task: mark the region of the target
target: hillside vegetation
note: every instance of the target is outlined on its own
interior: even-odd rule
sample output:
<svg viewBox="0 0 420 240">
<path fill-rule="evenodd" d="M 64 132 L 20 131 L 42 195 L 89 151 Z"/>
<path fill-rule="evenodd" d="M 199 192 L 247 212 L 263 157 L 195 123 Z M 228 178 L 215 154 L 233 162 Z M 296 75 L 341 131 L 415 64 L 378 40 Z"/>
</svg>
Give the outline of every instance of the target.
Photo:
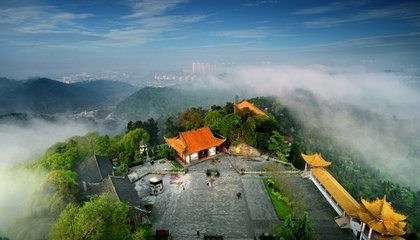
<svg viewBox="0 0 420 240">
<path fill-rule="evenodd" d="M 116 110 L 116 115 L 127 120 L 146 120 L 150 118 L 157 118 L 171 115 L 175 115 L 183 111 L 187 108 L 196 107 L 208 108 L 212 105 L 222 105 L 228 101 L 232 102 L 236 96 L 231 92 L 226 90 L 220 89 L 216 91 L 203 87 L 198 89 L 183 85 L 185 86 L 167 87 L 163 87 L 159 88 L 155 87 L 146 87 L 139 90 L 119 103 Z"/>
<path fill-rule="evenodd" d="M 103 80 L 99 81 L 95 81 L 83 82 L 75 84 L 69 84 L 45 78 L 41 78 L 25 81 L 19 81 L 7 79 L 0 79 L 0 115 L 19 112 L 23 113 L 44 114 L 67 113 L 77 112 L 112 106 L 118 101 L 129 95 L 136 90 L 133 86 L 121 82 L 107 81 Z"/>
<path fill-rule="evenodd" d="M 226 144 L 234 144 L 244 142 L 256 148 L 263 152 L 290 162 L 297 168 L 303 169 L 304 163 L 301 157 L 300 153 L 322 153 L 325 159 L 333 164 L 328 168 L 336 178 L 351 194 L 357 200 L 363 198 L 371 200 L 386 195 L 396 210 L 409 216 L 407 228 L 408 232 L 406 238 L 415 240 L 420 228 L 420 192 L 416 192 L 406 185 L 401 185 L 388 178 L 384 172 L 367 164 L 366 156 L 352 148 L 346 147 L 323 128 L 329 129 L 316 120 L 321 118 L 305 110 L 305 116 L 295 107 L 291 108 L 272 97 L 260 97 L 249 100 L 261 109 L 267 109 L 270 117 L 262 117 L 246 109 L 238 112 L 233 112 L 233 103 L 229 102 L 221 106 L 213 105 L 208 109 L 189 107 L 179 113 L 167 117 L 163 124 L 159 126 L 152 118 L 144 122 L 140 121 L 130 122 L 127 127 L 127 133 L 123 136 L 108 137 L 90 133 L 83 137 L 74 137 L 64 143 L 58 143 L 53 146 L 34 164 L 29 167 L 48 172 L 45 185 L 50 191 L 49 200 L 42 198 L 38 208 L 50 219 L 68 219 L 65 215 L 70 215 L 76 218 L 86 216 L 86 211 L 107 212 L 107 206 L 115 207 L 125 218 L 126 211 L 124 205 L 111 203 L 105 198 L 87 200 L 80 197 L 77 185 L 77 176 L 73 170 L 74 165 L 80 162 L 95 151 L 95 153 L 117 157 L 121 160 L 117 173 L 124 174 L 130 166 L 143 163 L 145 156 L 138 152 L 138 141 L 143 140 L 148 141 L 151 146 L 157 144 L 156 137 L 159 131 L 161 135 L 174 136 L 179 132 L 198 128 L 205 125 L 210 127 L 215 134 L 221 134 L 227 138 Z M 331 105 L 332 112 L 345 109 L 358 114 L 359 124 L 365 124 L 376 119 L 385 121 L 382 116 L 351 106 Z M 299 96 L 300 100 L 320 114 L 326 114 L 308 92 L 301 92 Z M 38 220 L 38 215 L 32 213 L 15 224 L 22 224 Z M 58 236 L 63 226 L 56 222 L 54 226 L 54 232 L 49 236 Z M 294 137 L 291 147 L 284 145 L 285 135 Z M 409 153 L 416 157 L 416 144 L 411 144 L 409 148 Z M 97 209 L 93 208 L 89 201 L 98 201 L 103 208 Z M 31 231 L 20 228 L 15 228 L 23 237 Z M 130 234 L 124 229 L 127 239 L 133 238 L 136 233 Z M 103 224 L 104 231 L 108 231 L 109 224 Z M 402 124 L 405 120 L 392 119 Z M 166 112 L 159 112 L 160 116 L 169 114 Z M 61 215 L 57 215 L 64 209 L 66 209 Z M 407 135 L 407 139 L 411 139 L 411 135 Z M 155 153 L 160 152 L 156 149 Z"/>
</svg>

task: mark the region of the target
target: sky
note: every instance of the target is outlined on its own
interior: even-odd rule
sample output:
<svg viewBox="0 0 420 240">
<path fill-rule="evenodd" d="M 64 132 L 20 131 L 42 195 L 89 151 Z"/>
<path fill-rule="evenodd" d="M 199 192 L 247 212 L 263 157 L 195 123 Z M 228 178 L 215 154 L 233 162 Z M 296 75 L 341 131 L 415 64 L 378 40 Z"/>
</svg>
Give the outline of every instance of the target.
<svg viewBox="0 0 420 240">
<path fill-rule="evenodd" d="M 381 71 L 398 71 L 419 74 L 418 65 L 420 61 L 420 1 L 379 1 L 363 0 L 341 1 L 299 1 L 259 0 L 255 1 L 189 0 L 89 0 L 68 1 L 60 0 L 8 0 L 0 2 L 0 76 L 18 79 L 39 76 L 59 78 L 70 74 L 111 72 L 133 74 L 157 70 L 188 69 L 192 62 L 207 62 L 219 66 L 223 63 L 246 64 L 272 63 L 277 64 L 323 64 L 329 66 L 363 66 Z"/>
</svg>

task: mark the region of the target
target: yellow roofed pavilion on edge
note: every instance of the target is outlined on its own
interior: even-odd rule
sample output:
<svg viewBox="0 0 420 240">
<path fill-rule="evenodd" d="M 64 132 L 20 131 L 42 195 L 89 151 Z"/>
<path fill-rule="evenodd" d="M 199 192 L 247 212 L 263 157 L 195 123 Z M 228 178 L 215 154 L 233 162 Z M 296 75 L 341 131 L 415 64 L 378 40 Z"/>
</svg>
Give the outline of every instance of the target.
<svg viewBox="0 0 420 240">
<path fill-rule="evenodd" d="M 399 236 L 406 234 L 404 229 L 406 225 L 405 219 L 406 221 L 407 216 L 396 212 L 392 207 L 390 203 L 386 201 L 385 195 L 384 198 L 375 200 L 371 202 L 363 199 L 361 200 L 362 204 L 358 212 L 358 216 L 360 220 L 364 222 L 371 228 L 382 235 Z"/>
<path fill-rule="evenodd" d="M 235 107 L 239 110 L 241 111 L 247 108 L 251 111 L 258 115 L 265 116 L 269 116 L 266 113 L 251 103 L 246 100 L 243 100 L 242 102 L 235 104 Z"/>
<path fill-rule="evenodd" d="M 323 168 L 312 168 L 312 173 L 316 178 L 324 187 L 332 197 L 338 204 L 342 210 L 344 210 L 347 215 L 353 216 L 357 216 L 358 211 L 360 206 L 358 202 L 346 191 L 328 171 Z"/>
<path fill-rule="evenodd" d="M 301 155 L 307 164 L 311 166 L 312 167 L 326 167 L 332 164 L 329 162 L 323 159 L 324 158 L 320 155 L 322 154 L 317 153 L 310 155 L 308 155 L 301 153 Z"/>
</svg>

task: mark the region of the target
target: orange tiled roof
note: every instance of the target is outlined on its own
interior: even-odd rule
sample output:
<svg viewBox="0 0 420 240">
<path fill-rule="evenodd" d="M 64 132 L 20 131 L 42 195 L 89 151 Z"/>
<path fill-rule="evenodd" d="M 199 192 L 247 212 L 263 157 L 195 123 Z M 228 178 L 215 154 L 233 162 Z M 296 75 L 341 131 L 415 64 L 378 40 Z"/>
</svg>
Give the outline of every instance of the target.
<svg viewBox="0 0 420 240">
<path fill-rule="evenodd" d="M 361 221 L 365 222 L 368 226 L 377 232 L 382 234 L 389 235 L 396 235 L 400 236 L 405 234 L 404 228 L 406 225 L 405 219 L 407 218 L 406 216 L 398 213 L 393 209 L 390 203 L 386 201 L 385 195 L 383 199 L 378 199 L 374 201 L 370 202 L 362 199 L 362 204 L 360 210 L 358 211 L 358 215 Z"/>
<path fill-rule="evenodd" d="M 204 127 L 199 129 L 183 132 L 180 133 L 179 136 L 172 138 L 165 138 L 165 141 L 179 153 L 184 154 L 189 154 L 201 151 L 209 148 L 218 146 L 222 144 L 226 139 L 219 139 L 214 137 L 212 133 L 208 127 Z"/>
<path fill-rule="evenodd" d="M 346 191 L 328 171 L 323 168 L 312 168 L 312 173 L 316 178 L 324 187 L 332 197 L 345 212 L 347 214 L 351 216 L 357 216 L 357 213 L 360 207 L 359 203 Z"/>
<path fill-rule="evenodd" d="M 301 155 L 307 164 L 308 164 L 312 167 L 326 167 L 332 164 L 329 162 L 323 159 L 323 157 L 318 153 L 310 155 L 306 155 L 302 153 L 301 154 Z"/>
<path fill-rule="evenodd" d="M 244 100 L 239 103 L 238 103 L 234 106 L 239 110 L 245 110 L 243 109 L 247 108 L 255 113 L 255 114 L 260 115 L 269 116 L 266 113 L 261 110 L 251 103 L 246 100 Z"/>
</svg>

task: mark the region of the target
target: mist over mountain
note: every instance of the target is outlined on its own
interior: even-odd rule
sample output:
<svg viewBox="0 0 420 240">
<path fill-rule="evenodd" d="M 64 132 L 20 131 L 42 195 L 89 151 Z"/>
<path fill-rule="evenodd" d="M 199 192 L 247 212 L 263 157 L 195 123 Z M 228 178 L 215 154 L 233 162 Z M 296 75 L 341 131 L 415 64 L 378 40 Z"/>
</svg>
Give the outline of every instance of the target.
<svg viewBox="0 0 420 240">
<path fill-rule="evenodd" d="M 83 110 L 86 108 L 94 106 L 104 101 L 105 99 L 102 95 L 88 89 L 77 86 L 70 85 L 60 82 L 44 78 L 34 80 L 30 80 L 25 82 L 21 82 L 18 86 L 11 88 L 4 87 L 2 90 L 3 93 L 0 97 L 0 113 L 20 112 L 41 113 L 47 114 L 69 112 Z"/>
<path fill-rule="evenodd" d="M 382 179 L 408 186 L 416 190 L 420 190 L 420 177 L 417 173 L 420 166 L 420 143 L 417 139 L 420 134 L 420 118 L 403 119 L 397 116 L 374 112 L 349 103 L 328 101 L 312 92 L 302 89 L 297 89 L 284 94 L 280 101 L 292 111 L 293 116 L 303 124 L 307 132 L 313 132 L 313 137 L 305 140 L 317 148 L 304 146 L 306 152 L 316 152 L 321 151 L 328 160 L 333 162 L 332 171 L 343 172 L 347 170 L 338 168 L 334 163 L 339 157 L 333 154 L 328 154 L 335 146 L 352 153 L 356 162 L 354 164 L 362 163 L 381 173 Z"/>
<path fill-rule="evenodd" d="M 420 91 L 416 84 L 412 84 L 418 80 L 418 76 L 393 72 L 377 72 L 362 68 L 355 68 L 351 70 L 320 65 L 273 65 L 271 66 L 243 66 L 229 70 L 222 79 L 217 75 L 208 75 L 206 80 L 208 88 L 216 89 L 221 86 L 226 90 L 235 91 L 240 86 L 260 96 L 275 96 L 280 103 L 290 108 L 294 115 L 304 125 L 313 129 L 314 142 L 317 136 L 327 136 L 341 148 L 356 152 L 361 156 L 359 160 L 374 168 L 379 170 L 389 179 L 420 190 L 420 179 L 416 170 L 420 168 L 420 145 L 418 139 L 420 132 L 420 109 L 417 105 L 420 101 Z M 326 142 L 317 144 L 325 149 L 330 145 Z M 312 153 L 321 149 L 305 149 Z M 332 157 L 330 161 L 335 162 Z"/>
<path fill-rule="evenodd" d="M 189 84 L 184 84 L 171 87 L 146 87 L 139 90 L 119 103 L 118 104 L 115 112 L 117 116 L 127 120 L 146 120 L 151 117 L 156 118 L 177 114 L 191 107 L 197 107 L 208 108 L 213 105 L 223 105 L 227 102 L 233 102 L 236 94 L 244 98 L 252 95 L 240 88 L 235 89 L 235 90 L 224 88 L 222 83 L 220 86 L 212 86 L 211 83 L 205 83 L 201 81 L 197 81 Z"/>
<path fill-rule="evenodd" d="M 128 96 L 135 92 L 138 88 L 131 85 L 127 83 L 121 81 L 105 80 L 92 80 L 88 81 L 77 82 L 70 85 L 79 86 L 85 88 L 98 93 L 104 96 L 106 100 L 106 103 L 114 105 Z"/>
<path fill-rule="evenodd" d="M 0 114 L 5 114 L 19 112 L 41 114 L 70 113 L 109 107 L 115 105 L 117 101 L 131 94 L 136 88 L 126 83 L 105 80 L 82 82 L 75 84 L 69 84 L 45 78 L 36 79 L 25 81 L 17 81 L 4 78 L 0 80 Z"/>
</svg>

